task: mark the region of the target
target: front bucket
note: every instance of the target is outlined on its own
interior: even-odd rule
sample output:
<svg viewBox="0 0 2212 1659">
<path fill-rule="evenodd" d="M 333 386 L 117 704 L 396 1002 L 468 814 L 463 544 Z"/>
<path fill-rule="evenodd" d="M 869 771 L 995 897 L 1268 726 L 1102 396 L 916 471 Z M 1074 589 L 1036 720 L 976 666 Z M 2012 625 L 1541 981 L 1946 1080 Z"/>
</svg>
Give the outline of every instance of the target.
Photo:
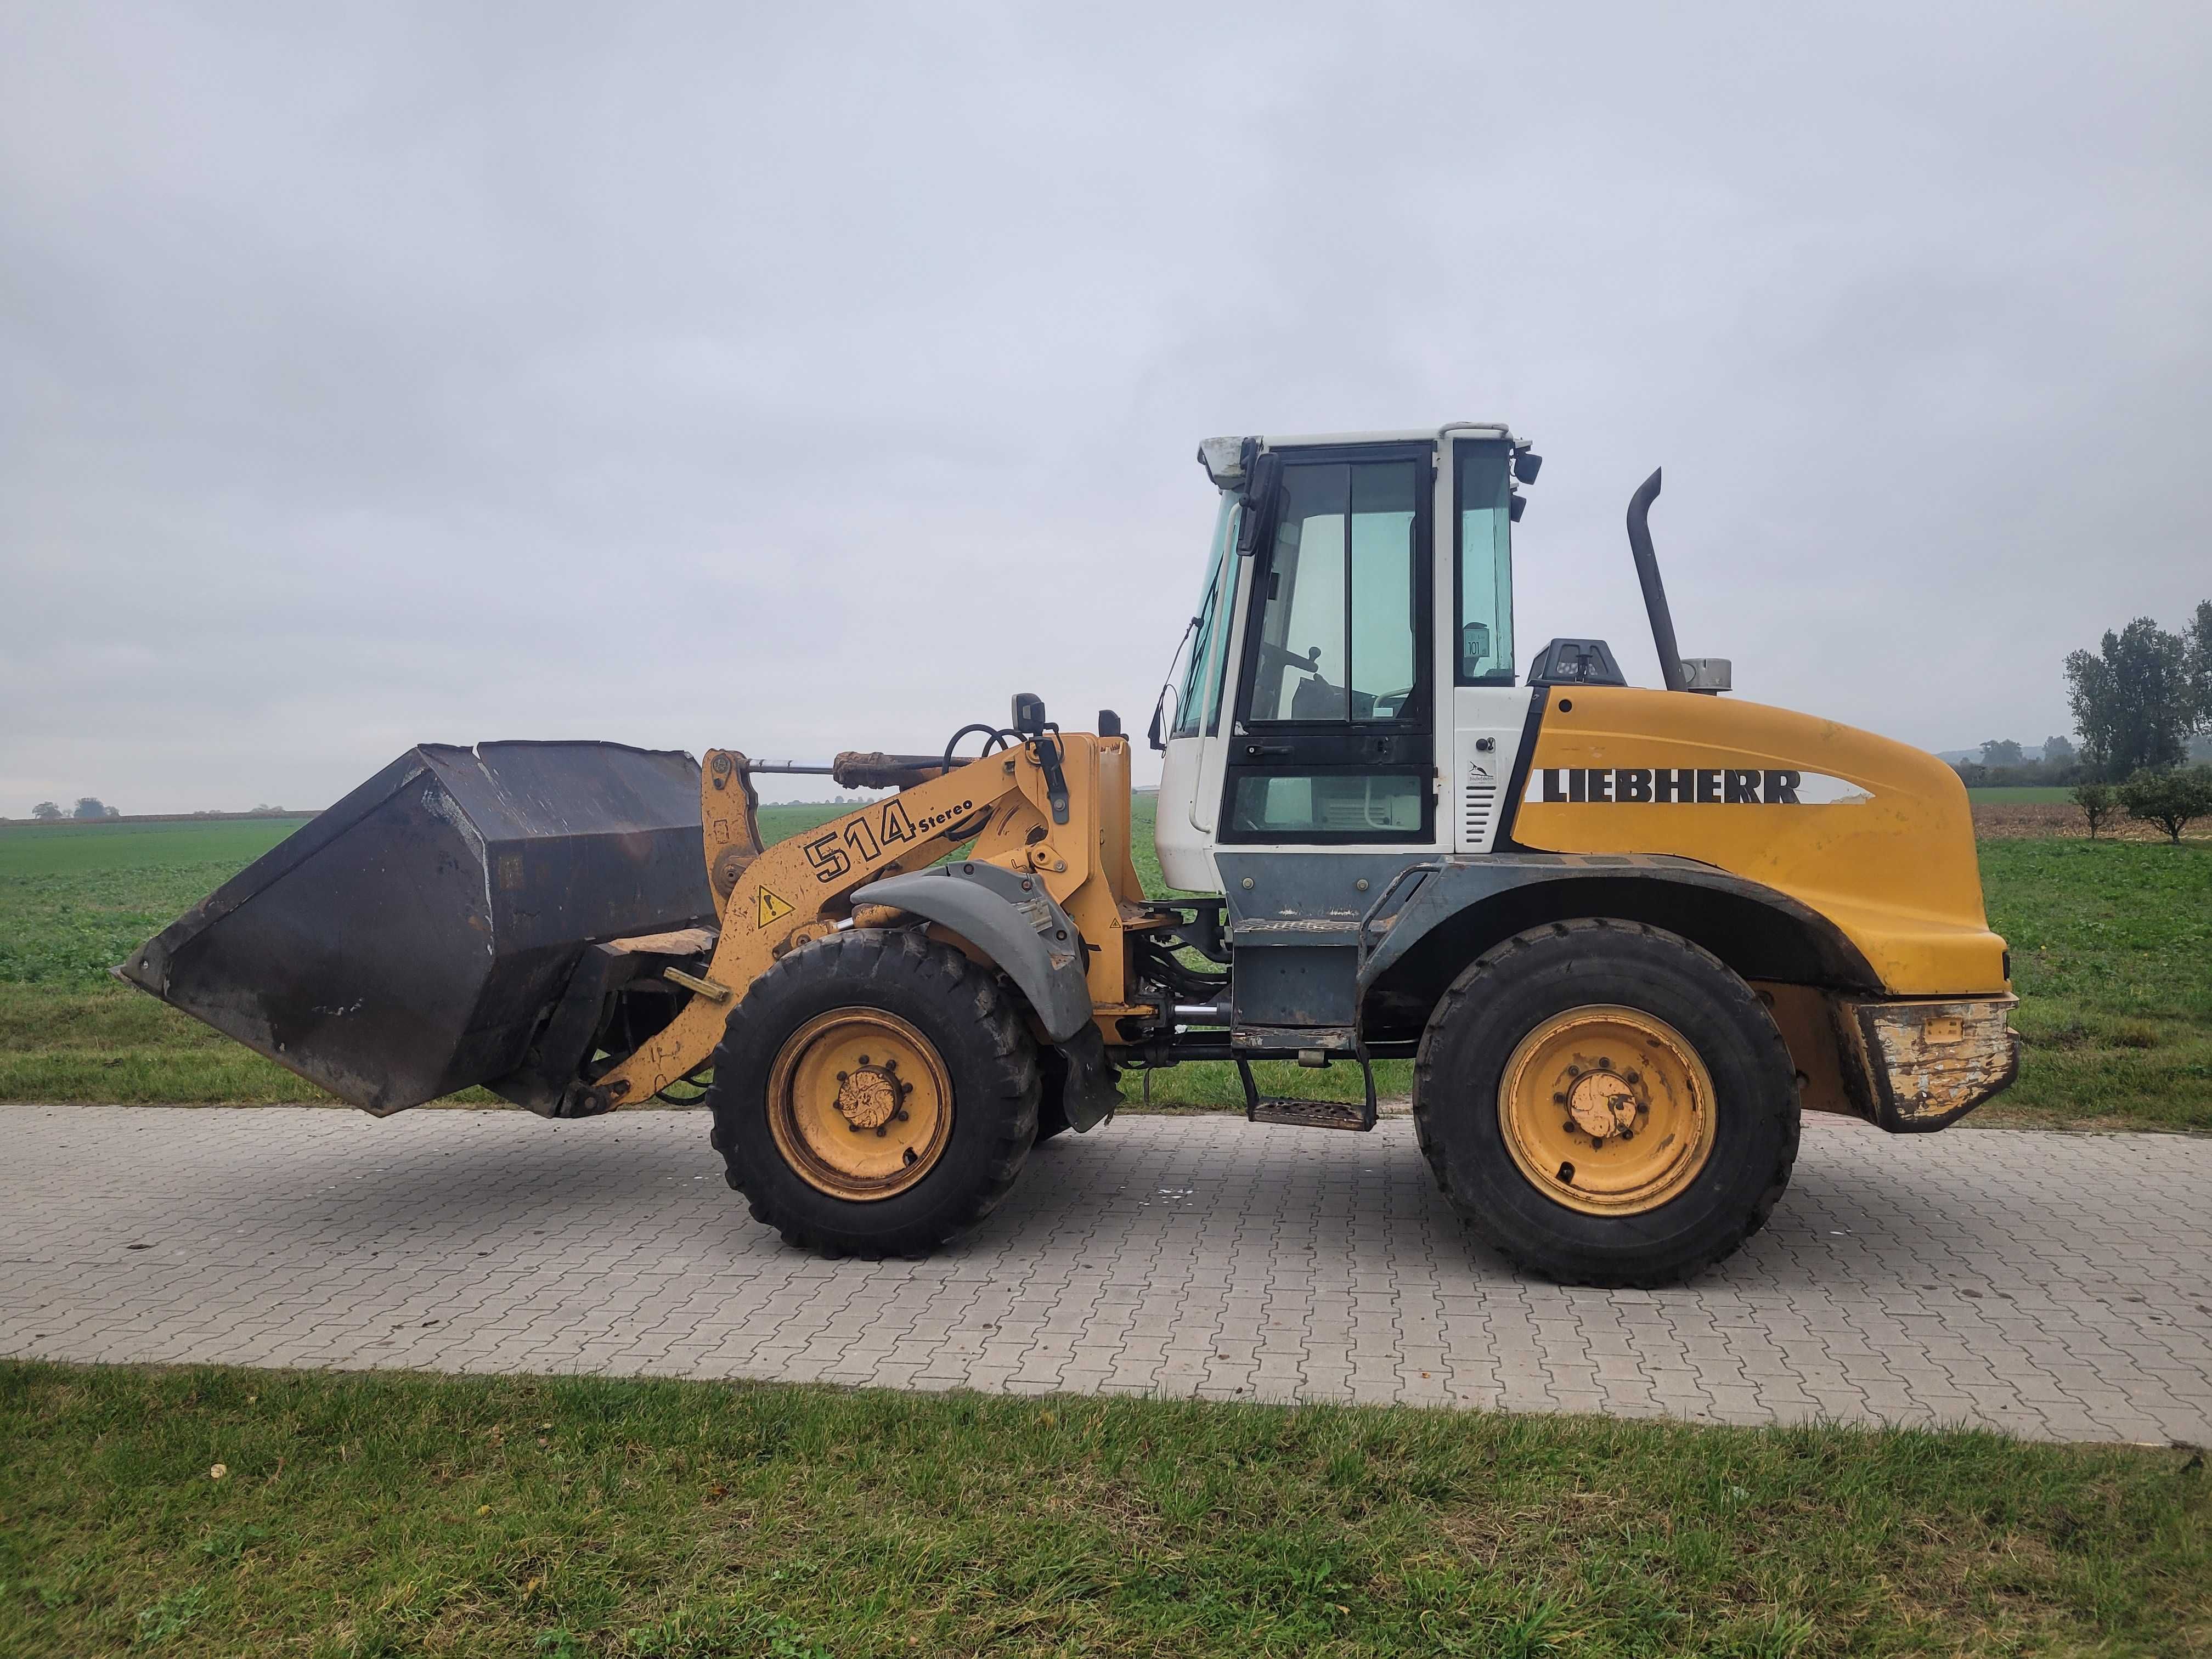
<svg viewBox="0 0 2212 1659">
<path fill-rule="evenodd" d="M 501 1078 L 522 1064 L 532 1036 L 591 943 L 715 922 L 702 855 L 697 763 L 688 755 L 599 743 L 514 743 L 415 748 L 269 852 L 137 951 L 117 974 L 350 1103 L 381 1115 Z"/>
</svg>

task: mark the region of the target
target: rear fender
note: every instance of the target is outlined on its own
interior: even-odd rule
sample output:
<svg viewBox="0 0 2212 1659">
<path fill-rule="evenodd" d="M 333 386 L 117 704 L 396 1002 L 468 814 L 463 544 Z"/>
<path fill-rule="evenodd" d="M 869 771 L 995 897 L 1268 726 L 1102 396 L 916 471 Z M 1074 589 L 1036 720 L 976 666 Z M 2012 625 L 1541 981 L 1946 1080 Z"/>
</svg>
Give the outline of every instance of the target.
<svg viewBox="0 0 2212 1659">
<path fill-rule="evenodd" d="M 1579 916 L 1609 916 L 1666 928 L 1708 950 L 1747 980 L 1786 981 L 1876 994 L 1884 988 L 1867 959 L 1834 923 L 1786 894 L 1689 860 L 1657 855 L 1516 854 L 1445 860 L 1442 868 L 1419 873 L 1397 891 L 1402 899 L 1395 914 L 1370 920 L 1358 990 L 1370 1034 L 1380 1023 L 1419 1025 L 1456 973 L 1486 949 L 1528 927 Z"/>
<path fill-rule="evenodd" d="M 1063 1045 L 1092 1021 L 1092 1006 L 1082 943 L 1073 921 L 1037 879 L 988 863 L 964 861 L 893 877 L 859 888 L 851 896 L 854 903 L 890 907 L 939 924 L 974 945 L 1006 974 L 1027 999 L 1052 1042 Z"/>
</svg>

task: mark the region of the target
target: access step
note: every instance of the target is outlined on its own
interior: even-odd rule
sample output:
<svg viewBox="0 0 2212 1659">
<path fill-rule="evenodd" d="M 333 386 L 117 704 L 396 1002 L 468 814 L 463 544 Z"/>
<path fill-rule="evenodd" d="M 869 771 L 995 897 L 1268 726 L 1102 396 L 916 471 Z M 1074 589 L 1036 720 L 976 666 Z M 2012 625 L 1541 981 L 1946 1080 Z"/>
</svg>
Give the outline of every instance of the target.
<svg viewBox="0 0 2212 1659">
<path fill-rule="evenodd" d="M 1358 1103 L 1261 1095 L 1249 1062 L 1241 1057 L 1235 1060 L 1245 1094 L 1247 1119 L 1250 1121 L 1364 1132 L 1373 1130 L 1378 1119 L 1378 1107 L 1371 1066 L 1364 1052 L 1352 1057 L 1362 1072 L 1364 1099 Z"/>
</svg>

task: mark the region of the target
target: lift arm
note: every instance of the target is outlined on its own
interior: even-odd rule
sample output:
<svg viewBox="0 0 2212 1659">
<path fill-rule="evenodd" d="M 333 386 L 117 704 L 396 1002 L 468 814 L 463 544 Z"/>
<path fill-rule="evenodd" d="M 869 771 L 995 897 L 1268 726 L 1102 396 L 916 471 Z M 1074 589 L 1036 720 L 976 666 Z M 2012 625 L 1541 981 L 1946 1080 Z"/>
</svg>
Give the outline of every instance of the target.
<svg viewBox="0 0 2212 1659">
<path fill-rule="evenodd" d="M 706 1066 L 722 1035 L 728 1016 L 755 981 L 787 951 L 830 934 L 850 915 L 852 892 L 874 880 L 930 865 L 952 837 L 974 836 L 988 815 L 1002 814 L 1044 783 L 1036 760 L 1024 749 L 971 761 L 763 851 L 756 818 L 757 801 L 743 754 L 710 750 L 701 774 L 702 820 L 710 881 L 722 913 L 718 943 L 704 975 L 670 975 L 695 994 L 672 1022 L 592 1084 L 578 1083 L 580 1115 L 643 1101 Z"/>
</svg>

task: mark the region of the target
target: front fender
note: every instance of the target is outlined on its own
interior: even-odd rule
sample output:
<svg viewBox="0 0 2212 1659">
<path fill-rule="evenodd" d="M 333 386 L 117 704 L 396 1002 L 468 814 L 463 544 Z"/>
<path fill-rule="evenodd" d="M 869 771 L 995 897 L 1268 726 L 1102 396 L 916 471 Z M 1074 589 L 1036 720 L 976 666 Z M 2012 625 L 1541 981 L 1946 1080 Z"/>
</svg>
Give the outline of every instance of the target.
<svg viewBox="0 0 2212 1659">
<path fill-rule="evenodd" d="M 854 903 L 897 908 L 942 926 L 972 943 L 1004 971 L 1029 1000 L 1053 1043 L 1064 1043 L 1091 1022 L 1092 1006 L 1082 947 L 1073 922 L 1038 882 L 993 864 L 965 861 L 892 877 L 860 888 L 851 895 Z"/>
</svg>

